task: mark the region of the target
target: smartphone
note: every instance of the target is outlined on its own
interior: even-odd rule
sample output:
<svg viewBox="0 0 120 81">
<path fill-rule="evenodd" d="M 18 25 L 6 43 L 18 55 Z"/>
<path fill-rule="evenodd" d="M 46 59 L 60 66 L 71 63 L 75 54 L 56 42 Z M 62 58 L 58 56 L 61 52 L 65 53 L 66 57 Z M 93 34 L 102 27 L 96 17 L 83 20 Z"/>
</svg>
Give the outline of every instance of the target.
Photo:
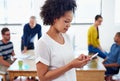
<svg viewBox="0 0 120 81">
<path fill-rule="evenodd" d="M 96 57 L 97 57 L 98 53 L 94 54 L 90 59 L 91 60 Z"/>
</svg>

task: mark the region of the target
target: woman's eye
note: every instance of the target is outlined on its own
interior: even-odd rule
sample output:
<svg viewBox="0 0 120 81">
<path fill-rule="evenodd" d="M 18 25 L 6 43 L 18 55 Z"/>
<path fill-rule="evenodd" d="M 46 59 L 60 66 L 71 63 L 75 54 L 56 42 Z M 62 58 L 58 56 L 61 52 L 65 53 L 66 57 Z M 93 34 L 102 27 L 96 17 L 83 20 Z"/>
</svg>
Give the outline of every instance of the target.
<svg viewBox="0 0 120 81">
<path fill-rule="evenodd" d="M 69 21 L 65 21 L 65 23 L 69 23 Z"/>
</svg>

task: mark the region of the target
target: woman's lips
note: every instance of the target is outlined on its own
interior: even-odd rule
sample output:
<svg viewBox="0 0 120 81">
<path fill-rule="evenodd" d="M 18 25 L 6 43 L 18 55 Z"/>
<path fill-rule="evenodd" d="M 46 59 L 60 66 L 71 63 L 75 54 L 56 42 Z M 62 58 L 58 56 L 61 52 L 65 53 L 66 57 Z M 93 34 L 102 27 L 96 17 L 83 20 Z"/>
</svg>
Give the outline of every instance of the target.
<svg viewBox="0 0 120 81">
<path fill-rule="evenodd" d="M 65 28 L 63 29 L 67 31 L 68 29 L 69 28 Z"/>
</svg>

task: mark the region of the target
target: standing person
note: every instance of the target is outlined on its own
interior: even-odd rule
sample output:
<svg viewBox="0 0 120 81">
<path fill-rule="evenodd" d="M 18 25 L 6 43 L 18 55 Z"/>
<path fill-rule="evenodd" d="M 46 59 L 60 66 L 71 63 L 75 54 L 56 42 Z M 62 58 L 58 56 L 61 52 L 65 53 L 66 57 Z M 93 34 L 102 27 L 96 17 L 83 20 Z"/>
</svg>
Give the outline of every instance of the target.
<svg viewBox="0 0 120 81">
<path fill-rule="evenodd" d="M 41 25 L 40 25 L 36 23 L 36 17 L 35 16 L 31 16 L 30 19 L 29 23 L 25 24 L 23 31 L 23 33 L 21 45 L 21 49 L 24 54 L 27 50 L 31 50 L 34 49 L 34 44 L 33 41 L 34 43 L 34 38 L 37 33 L 38 35 L 38 39 L 42 36 L 41 29 Z"/>
<path fill-rule="evenodd" d="M 48 31 L 46 33 L 37 43 L 35 51 L 36 57 L 36 61 L 37 73 L 40 80 L 41 81 L 76 81 L 76 73 L 74 68 L 77 68 L 82 67 L 87 64 L 87 63 L 90 59 L 89 57 L 82 54 L 82 55 L 75 59 L 74 58 L 73 49 L 71 44 L 70 41 L 69 37 L 66 33 L 70 26 L 71 22 L 73 18 L 73 14 L 75 10 L 76 6 L 76 4 L 75 0 L 46 0 L 46 1 L 42 8 L 41 14 L 42 20 L 43 18 L 44 25 L 50 25 L 50 27 Z"/>
<path fill-rule="evenodd" d="M 100 53 L 97 55 L 104 59 L 106 57 L 106 53 L 102 48 L 100 44 L 99 35 L 99 28 L 98 28 L 100 24 L 101 26 L 101 24 L 103 20 L 102 16 L 100 15 L 96 15 L 95 17 L 95 21 L 93 25 L 91 26 L 90 27 L 88 31 L 88 47 L 89 55 L 91 53 L 95 53 L 93 54 L 98 53 Z"/>
<path fill-rule="evenodd" d="M 2 40 L 0 40 L 0 72 L 4 72 L 7 73 L 7 70 L 10 65 L 14 62 L 15 58 L 14 57 L 15 53 L 14 54 L 13 44 L 10 40 L 10 30 L 9 29 L 5 27 L 5 29 L 4 27 L 1 31 L 2 36 Z M 14 59 L 12 61 L 11 57 L 13 57 Z"/>
</svg>

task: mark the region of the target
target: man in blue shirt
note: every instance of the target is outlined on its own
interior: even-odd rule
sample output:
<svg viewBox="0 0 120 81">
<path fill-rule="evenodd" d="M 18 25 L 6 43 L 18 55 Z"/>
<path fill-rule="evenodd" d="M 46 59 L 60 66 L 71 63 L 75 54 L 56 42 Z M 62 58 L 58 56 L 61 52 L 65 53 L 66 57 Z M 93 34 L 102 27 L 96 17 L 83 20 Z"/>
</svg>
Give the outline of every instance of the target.
<svg viewBox="0 0 120 81">
<path fill-rule="evenodd" d="M 31 16 L 30 19 L 29 23 L 25 24 L 23 31 L 23 33 L 21 45 L 21 49 L 24 54 L 27 50 L 33 50 L 34 48 L 34 44 L 33 41 L 34 43 L 34 38 L 37 33 L 38 35 L 38 39 L 42 36 L 41 29 L 41 25 L 40 25 L 36 23 L 36 19 L 35 16 Z"/>
<path fill-rule="evenodd" d="M 106 68 L 106 73 L 105 71 L 106 77 L 106 81 L 114 81 L 112 79 L 112 75 L 117 74 L 118 74 L 120 67 L 120 32 L 117 32 L 114 38 L 115 43 L 113 44 L 107 57 L 103 62 L 103 63 Z"/>
</svg>

